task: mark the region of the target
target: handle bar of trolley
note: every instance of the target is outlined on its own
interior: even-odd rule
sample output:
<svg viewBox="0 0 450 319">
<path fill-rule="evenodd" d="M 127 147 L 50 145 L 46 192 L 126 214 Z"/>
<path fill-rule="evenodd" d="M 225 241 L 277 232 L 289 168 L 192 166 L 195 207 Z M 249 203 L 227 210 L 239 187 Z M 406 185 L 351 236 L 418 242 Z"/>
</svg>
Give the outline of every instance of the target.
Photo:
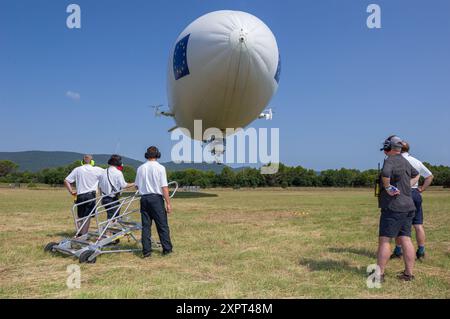
<svg viewBox="0 0 450 319">
<path fill-rule="evenodd" d="M 125 190 L 130 189 L 135 187 L 129 187 L 123 189 L 119 191 L 108 194 L 103 195 L 80 203 L 75 203 L 72 207 L 71 211 L 74 218 L 75 227 L 77 231 L 76 236 L 78 236 L 79 232 L 83 228 L 87 221 L 95 215 L 97 220 L 96 221 L 99 226 L 97 210 L 101 203 L 104 198 L 109 197 L 115 197 L 121 193 Z M 108 204 L 108 209 L 122 208 L 123 204 L 128 200 L 130 200 L 128 204 L 127 209 L 130 205 L 135 199 L 140 197 L 138 190 L 133 195 L 117 200 Z M 77 218 L 75 214 L 75 209 L 79 206 L 85 204 L 96 201 L 96 203 L 94 207 L 87 217 Z M 171 181 L 173 182 L 168 183 L 168 186 L 174 185 L 175 188 L 170 196 L 171 199 L 175 195 L 179 187 L 178 183 L 175 181 Z M 78 224 L 81 220 L 83 222 L 79 227 Z M 120 209 L 117 209 L 115 215 L 117 214 Z"/>
</svg>

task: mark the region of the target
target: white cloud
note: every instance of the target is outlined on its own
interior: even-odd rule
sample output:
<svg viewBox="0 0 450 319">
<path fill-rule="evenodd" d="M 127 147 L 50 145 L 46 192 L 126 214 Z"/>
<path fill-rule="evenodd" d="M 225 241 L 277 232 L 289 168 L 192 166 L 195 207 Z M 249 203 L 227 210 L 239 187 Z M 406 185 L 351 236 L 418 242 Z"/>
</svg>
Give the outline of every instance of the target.
<svg viewBox="0 0 450 319">
<path fill-rule="evenodd" d="M 67 91 L 66 93 L 66 97 L 70 98 L 70 99 L 78 101 L 81 98 L 80 93 L 71 91 Z"/>
</svg>

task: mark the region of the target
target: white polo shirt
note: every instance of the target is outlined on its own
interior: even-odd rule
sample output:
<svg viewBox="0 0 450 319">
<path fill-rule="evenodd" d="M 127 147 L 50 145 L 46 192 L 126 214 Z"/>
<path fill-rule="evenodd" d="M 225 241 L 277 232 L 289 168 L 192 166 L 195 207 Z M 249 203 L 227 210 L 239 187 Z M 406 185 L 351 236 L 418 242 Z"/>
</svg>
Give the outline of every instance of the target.
<svg viewBox="0 0 450 319">
<path fill-rule="evenodd" d="M 432 176 L 432 174 L 430 170 L 419 160 L 410 155 L 409 153 L 405 152 L 406 153 L 402 153 L 403 157 L 408 160 L 409 163 L 419 172 L 420 176 L 424 177 L 425 178 Z M 411 188 L 418 188 L 418 183 L 417 183 Z"/>
<path fill-rule="evenodd" d="M 128 185 L 124 178 L 123 173 L 114 166 L 111 166 L 105 169 L 99 179 L 99 186 L 103 195 L 107 195 L 114 192 L 118 192 L 125 188 Z M 109 179 L 107 178 L 109 174 Z M 113 185 L 115 190 L 113 190 Z"/>
<path fill-rule="evenodd" d="M 96 192 L 98 187 L 99 177 L 103 174 L 104 169 L 97 167 L 91 166 L 90 164 L 86 164 L 76 168 L 64 179 L 71 183 L 76 183 L 77 193 L 78 195 L 87 193 L 92 192 Z"/>
<path fill-rule="evenodd" d="M 135 184 L 139 191 L 141 195 L 153 194 L 157 194 L 162 195 L 162 187 L 166 187 L 168 186 L 166 170 L 165 167 L 160 164 L 156 161 L 148 161 L 142 165 L 138 168 L 136 177 Z"/>
</svg>

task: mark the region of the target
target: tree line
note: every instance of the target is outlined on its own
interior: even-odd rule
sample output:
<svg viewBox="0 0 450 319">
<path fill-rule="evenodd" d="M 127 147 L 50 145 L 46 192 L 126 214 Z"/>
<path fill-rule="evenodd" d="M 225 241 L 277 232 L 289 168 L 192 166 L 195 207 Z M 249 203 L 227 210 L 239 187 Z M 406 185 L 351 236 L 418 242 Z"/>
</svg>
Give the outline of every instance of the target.
<svg viewBox="0 0 450 319">
<path fill-rule="evenodd" d="M 70 173 L 73 169 L 81 165 L 80 161 L 76 161 L 66 166 L 44 169 L 37 172 L 31 172 L 27 171 L 23 172 L 18 171 L 18 165 L 12 161 L 6 160 L 2 160 L 0 163 L 0 183 L 15 183 L 36 184 L 34 183 L 46 184 L 54 186 L 59 186 L 64 184 L 64 180 Z M 123 171 L 124 176 L 126 180 L 134 181 L 136 174 L 136 170 L 131 166 L 125 165 Z M 106 169 L 107 165 L 98 165 Z"/>
<path fill-rule="evenodd" d="M 354 169 L 330 169 L 319 172 L 299 166 L 291 167 L 280 164 L 278 173 L 271 175 L 262 175 L 259 169 L 253 168 L 247 168 L 235 171 L 226 165 L 219 174 L 212 171 L 203 171 L 192 169 L 188 169 L 181 171 L 168 171 L 168 179 L 177 181 L 180 186 L 199 186 L 203 188 L 216 187 L 231 187 L 235 188 L 246 187 L 281 187 L 285 188 L 290 187 L 369 187 L 373 186 L 378 174 L 376 168 L 362 171 Z M 39 183 L 57 186 L 63 184 L 64 179 L 75 167 L 79 166 L 81 162 L 75 162 L 66 166 L 41 170 L 35 173 L 18 171 L 18 165 L 14 162 L 2 160 L 0 164 L 0 183 Z M 428 163 L 423 163 L 433 172 L 434 178 L 433 185 L 438 186 L 450 187 L 450 166 L 434 166 Z M 124 166 L 123 174 L 127 181 L 134 181 L 137 171 L 131 166 Z"/>
</svg>

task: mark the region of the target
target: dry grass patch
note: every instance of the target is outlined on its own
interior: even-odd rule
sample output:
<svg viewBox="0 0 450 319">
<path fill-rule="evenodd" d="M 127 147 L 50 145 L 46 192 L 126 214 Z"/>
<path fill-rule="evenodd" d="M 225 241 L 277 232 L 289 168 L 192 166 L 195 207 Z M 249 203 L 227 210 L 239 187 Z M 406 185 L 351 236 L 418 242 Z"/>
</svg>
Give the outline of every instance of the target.
<svg viewBox="0 0 450 319">
<path fill-rule="evenodd" d="M 271 189 L 211 190 L 217 197 L 174 199 L 174 214 L 169 218 L 176 253 L 164 258 L 156 251 L 151 259 L 145 261 L 135 254 L 101 255 L 95 265 L 82 265 L 82 287 L 78 290 L 69 290 L 66 286 L 66 266 L 78 262 L 71 257 L 52 256 L 43 252 L 43 246 L 48 242 L 72 234 L 73 228 L 70 212 L 71 198 L 62 190 L 26 190 L 0 189 L 0 298 L 153 298 L 157 297 L 178 298 L 384 298 L 450 298 L 450 284 L 449 231 L 450 191 L 436 190 L 426 193 L 424 202 L 428 240 L 426 262 L 417 264 L 417 280 L 412 283 L 400 283 L 395 278 L 395 273 L 403 269 L 400 261 L 393 261 L 388 266 L 387 281 L 380 290 L 369 290 L 366 286 L 366 267 L 375 262 L 375 256 L 379 213 L 371 190 L 327 189 Z"/>
</svg>

